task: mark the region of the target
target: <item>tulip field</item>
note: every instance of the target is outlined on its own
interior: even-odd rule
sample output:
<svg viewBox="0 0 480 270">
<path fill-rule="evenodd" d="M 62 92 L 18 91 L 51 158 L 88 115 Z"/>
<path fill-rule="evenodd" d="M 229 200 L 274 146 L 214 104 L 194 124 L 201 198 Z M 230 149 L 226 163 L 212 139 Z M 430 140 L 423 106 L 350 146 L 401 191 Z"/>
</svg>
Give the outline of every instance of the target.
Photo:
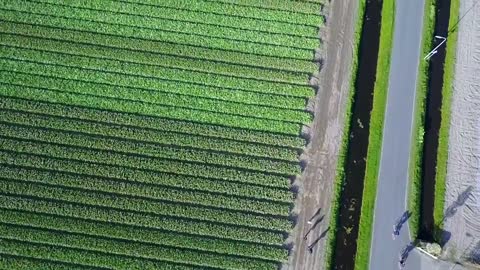
<svg viewBox="0 0 480 270">
<path fill-rule="evenodd" d="M 321 16 L 322 0 L 90 0 L 0 0 L 0 269 L 277 269 L 289 259 L 286 239 L 294 226 L 291 214 L 295 195 L 292 191 L 292 182 L 301 172 L 299 157 L 307 142 L 301 136 L 302 127 L 311 123 L 312 113 L 305 111 L 308 101 L 315 93 L 309 82 L 310 76 L 319 70 L 313 55 L 321 46 L 318 36 L 325 19 Z"/>
</svg>

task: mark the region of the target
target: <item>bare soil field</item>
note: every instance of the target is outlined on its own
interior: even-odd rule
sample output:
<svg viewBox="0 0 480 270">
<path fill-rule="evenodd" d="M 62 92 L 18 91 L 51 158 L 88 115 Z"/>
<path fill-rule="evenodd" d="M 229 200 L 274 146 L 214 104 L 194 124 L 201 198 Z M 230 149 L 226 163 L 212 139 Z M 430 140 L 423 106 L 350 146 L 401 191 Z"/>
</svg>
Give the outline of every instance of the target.
<svg viewBox="0 0 480 270">
<path fill-rule="evenodd" d="M 320 74 L 319 91 L 316 96 L 314 113 L 315 117 L 310 130 L 311 140 L 303 156 L 308 163 L 302 176 L 300 193 L 296 203 L 298 211 L 298 220 L 292 237 L 293 251 L 288 264 L 285 268 L 292 269 L 324 269 L 325 261 L 326 239 L 330 237 L 328 225 L 331 217 L 330 206 L 333 194 L 333 184 L 336 172 L 339 151 L 344 124 L 345 108 L 350 84 L 354 29 L 356 18 L 357 1 L 332 1 L 328 7 L 327 25 L 323 37 L 325 51 L 323 57 L 325 64 Z M 311 224 L 307 223 L 311 219 Z"/>
<path fill-rule="evenodd" d="M 480 264 L 480 203 L 480 79 L 480 3 L 476 0 L 461 0 L 458 43 L 457 47 L 454 87 L 453 93 L 451 123 L 449 138 L 449 153 L 447 169 L 447 188 L 445 200 L 445 235 L 446 247 L 444 256 L 455 261 L 475 261 Z"/>
</svg>

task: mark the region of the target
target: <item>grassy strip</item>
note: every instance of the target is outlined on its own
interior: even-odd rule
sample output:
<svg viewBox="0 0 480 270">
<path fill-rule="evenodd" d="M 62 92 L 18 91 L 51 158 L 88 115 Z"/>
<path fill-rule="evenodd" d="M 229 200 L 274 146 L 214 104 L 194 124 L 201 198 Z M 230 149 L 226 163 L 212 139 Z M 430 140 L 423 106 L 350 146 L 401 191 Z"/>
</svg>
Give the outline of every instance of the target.
<svg viewBox="0 0 480 270">
<path fill-rule="evenodd" d="M 435 189 L 434 214 L 435 227 L 439 230 L 443 227 L 444 204 L 446 187 L 447 160 L 448 158 L 448 139 L 450 127 L 451 105 L 453 90 L 453 84 L 455 68 L 456 49 L 457 43 L 458 33 L 457 29 L 449 29 L 450 32 L 446 46 L 446 56 L 444 70 L 444 77 L 442 93 L 441 124 L 439 132 L 439 142 L 437 156 L 437 173 Z M 457 23 L 459 18 L 460 0 L 452 0 L 450 10 L 449 28 L 450 28 Z"/>
<path fill-rule="evenodd" d="M 412 238 L 415 238 L 419 232 L 420 214 L 420 208 L 422 177 L 422 167 L 423 145 L 426 105 L 426 101 L 428 85 L 428 73 L 429 61 L 420 60 L 417 82 L 417 89 L 414 116 L 414 128 L 413 132 L 415 141 L 412 144 L 409 168 L 409 179 L 408 208 L 412 215 L 409 220 L 409 225 Z M 432 47 L 431 37 L 433 37 L 435 21 L 435 9 L 436 7 L 435 0 L 425 0 L 425 6 L 422 39 L 422 56 L 428 54 Z"/>
<path fill-rule="evenodd" d="M 352 113 L 352 109 L 356 77 L 358 72 L 358 56 L 357 56 L 359 48 L 363 22 L 366 4 L 366 0 L 359 0 L 359 5 L 357 8 L 357 18 L 354 36 L 354 43 L 352 55 L 352 65 L 349 91 L 347 100 L 345 104 L 346 111 L 344 121 L 344 127 L 342 137 L 342 141 L 337 163 L 336 176 L 334 182 L 333 198 L 330 213 L 330 221 L 329 226 L 332 230 L 327 237 L 325 268 L 323 269 L 332 269 L 333 258 L 335 254 L 334 252 L 336 247 L 336 234 L 338 230 L 337 226 L 338 220 L 338 215 L 340 204 L 340 197 L 345 177 L 345 173 L 344 169 L 347 161 L 347 156 L 350 127 L 350 121 Z"/>
<path fill-rule="evenodd" d="M 380 41 L 376 74 L 376 79 L 374 88 L 373 107 L 371 113 L 367 158 L 360 220 L 359 227 L 359 233 L 357 241 L 357 248 L 355 262 L 355 270 L 368 269 L 371 242 L 373 227 L 373 217 L 374 215 L 378 175 L 380 163 L 382 146 L 384 117 L 387 99 L 389 77 L 391 54 L 393 43 L 395 12 L 395 0 L 383 0 Z"/>
</svg>

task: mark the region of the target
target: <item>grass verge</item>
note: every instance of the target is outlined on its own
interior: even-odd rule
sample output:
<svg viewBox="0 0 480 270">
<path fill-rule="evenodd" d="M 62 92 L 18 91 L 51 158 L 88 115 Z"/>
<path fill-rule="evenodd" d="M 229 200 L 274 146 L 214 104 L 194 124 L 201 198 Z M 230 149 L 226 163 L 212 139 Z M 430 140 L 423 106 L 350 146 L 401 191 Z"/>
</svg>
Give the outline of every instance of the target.
<svg viewBox="0 0 480 270">
<path fill-rule="evenodd" d="M 359 229 L 359 235 L 357 241 L 357 249 L 355 261 L 355 269 L 358 270 L 368 269 L 371 240 L 373 226 L 372 226 L 375 204 L 377 185 L 377 180 L 380 162 L 382 145 L 384 116 L 387 98 L 391 55 L 393 43 L 394 22 L 395 14 L 395 0 L 383 0 L 381 27 L 379 51 L 374 90 L 373 105 L 371 113 L 369 137 L 369 143 L 367 153 L 367 159 L 363 193 L 362 205 Z"/>
<path fill-rule="evenodd" d="M 408 208 L 412 215 L 409 220 L 409 225 L 412 238 L 415 239 L 419 233 L 420 215 L 421 188 L 422 182 L 422 167 L 423 145 L 426 105 L 426 101 L 428 85 L 428 74 L 429 62 L 422 59 L 419 64 L 419 69 L 417 81 L 417 89 L 414 116 L 414 126 L 413 131 L 415 141 L 412 142 L 410 158 L 409 172 Z M 432 48 L 432 42 L 431 38 L 433 37 L 435 21 L 435 9 L 436 5 L 435 0 L 426 0 L 425 5 L 422 40 L 422 56 L 428 54 Z"/>
<path fill-rule="evenodd" d="M 357 17 L 354 36 L 354 43 L 352 55 L 353 59 L 352 64 L 350 83 L 348 97 L 345 105 L 346 107 L 346 111 L 344 121 L 344 127 L 342 137 L 342 141 L 337 163 L 336 176 L 334 182 L 334 186 L 333 197 L 330 214 L 330 219 L 329 226 L 332 230 L 327 237 L 325 269 L 332 269 L 332 264 L 335 247 L 336 235 L 338 230 L 337 226 L 338 220 L 338 212 L 340 204 L 340 199 L 341 191 L 343 188 L 345 176 L 345 172 L 344 170 L 347 159 L 348 141 L 350 130 L 350 120 L 352 113 L 352 106 L 355 92 L 354 90 L 356 77 L 358 72 L 358 52 L 362 30 L 363 20 L 366 4 L 366 0 L 359 0 L 359 5 L 357 9 Z"/>
<path fill-rule="evenodd" d="M 446 55 L 444 67 L 444 77 L 442 93 L 441 124 L 439 132 L 439 142 L 437 156 L 437 174 L 435 188 L 434 215 L 435 227 L 437 230 L 434 235 L 438 235 L 438 231 L 443 227 L 443 223 L 444 205 L 446 186 L 447 160 L 448 158 L 448 141 L 450 125 L 450 117 L 454 75 L 455 70 L 456 50 L 458 34 L 456 22 L 457 24 L 459 17 L 460 0 L 451 0 L 449 27 L 449 33 L 446 48 Z M 455 25 L 454 29 L 451 28 Z"/>
</svg>

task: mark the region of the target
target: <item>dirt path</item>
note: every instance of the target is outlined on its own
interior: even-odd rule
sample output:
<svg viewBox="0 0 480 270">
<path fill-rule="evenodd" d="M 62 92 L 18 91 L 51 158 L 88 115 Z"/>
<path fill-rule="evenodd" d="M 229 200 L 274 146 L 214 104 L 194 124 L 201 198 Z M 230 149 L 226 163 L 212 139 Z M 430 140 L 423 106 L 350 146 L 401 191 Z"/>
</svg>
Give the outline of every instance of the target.
<svg viewBox="0 0 480 270">
<path fill-rule="evenodd" d="M 449 153 L 447 169 L 447 188 L 445 202 L 446 219 L 445 224 L 445 230 L 451 234 L 446 246 L 446 252 L 445 257 L 461 261 L 469 257 L 475 257 L 480 264 L 480 121 L 480 0 L 461 0 L 460 17 L 466 14 L 459 23 L 454 88 L 452 106 L 451 124 L 449 138 Z"/>
<path fill-rule="evenodd" d="M 350 84 L 354 29 L 356 20 L 357 1 L 333 0 L 330 4 L 324 38 L 324 53 L 325 65 L 320 77 L 320 89 L 315 101 L 315 118 L 311 131 L 312 139 L 303 156 L 309 161 L 302 178 L 302 192 L 297 201 L 297 207 L 299 211 L 298 222 L 293 235 L 295 245 L 287 269 L 303 270 L 324 269 L 325 245 L 327 237 L 333 237 L 327 232 L 330 219 L 330 207 L 333 189 L 332 185 L 335 175 L 340 144 L 344 125 L 345 105 Z M 313 225 L 306 222 L 315 214 Z M 313 244 L 312 252 L 309 251 L 308 246 Z M 303 237 L 308 233 L 306 241 Z"/>
</svg>

